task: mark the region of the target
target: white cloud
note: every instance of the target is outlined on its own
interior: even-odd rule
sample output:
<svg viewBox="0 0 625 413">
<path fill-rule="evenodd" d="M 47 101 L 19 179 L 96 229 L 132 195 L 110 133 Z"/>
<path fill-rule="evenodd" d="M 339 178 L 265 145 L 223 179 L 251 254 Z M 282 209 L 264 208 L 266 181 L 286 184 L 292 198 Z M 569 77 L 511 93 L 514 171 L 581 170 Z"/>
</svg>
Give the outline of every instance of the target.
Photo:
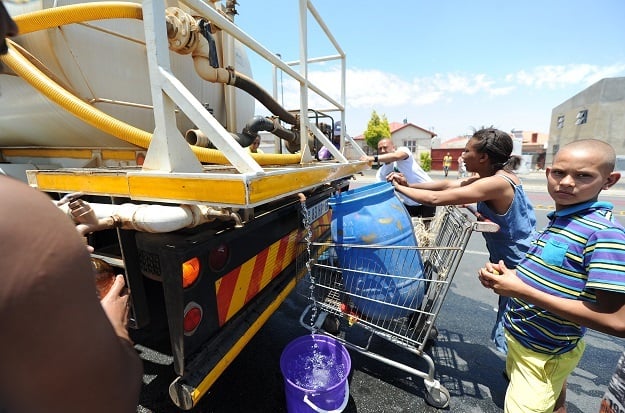
<svg viewBox="0 0 625 413">
<path fill-rule="evenodd" d="M 529 87 L 538 90 L 554 90 L 579 85 L 579 90 L 603 78 L 621 75 L 625 70 L 625 64 L 616 64 L 608 66 L 600 66 L 585 64 L 577 65 L 562 65 L 540 66 L 527 70 L 521 70 L 496 79 L 486 74 L 437 73 L 431 76 L 410 79 L 406 79 L 396 74 L 377 70 L 351 69 L 346 72 L 346 84 L 347 106 L 354 108 L 370 108 L 378 106 L 393 107 L 408 105 L 415 107 L 441 102 L 447 102 L 463 96 L 472 96 L 481 95 L 486 98 L 502 97 L 518 91 L 520 87 L 525 88 Z M 309 73 L 311 81 L 323 90 L 339 90 L 340 72 L 337 68 L 324 71 L 313 71 Z M 311 99 L 311 107 L 321 103 L 319 99 Z M 338 101 L 340 96 L 332 96 Z"/>
<path fill-rule="evenodd" d="M 608 66 L 581 64 L 577 65 L 562 65 L 540 66 L 497 77 L 489 74 L 439 73 L 424 77 L 406 78 L 394 73 L 363 69 L 349 69 L 346 73 L 346 108 L 348 119 L 349 134 L 360 134 L 373 110 L 386 115 L 390 121 L 398 121 L 406 117 L 427 128 L 431 127 L 444 136 L 453 136 L 466 132 L 468 126 L 485 118 L 488 124 L 495 123 L 499 126 L 544 131 L 548 130 L 550 111 L 557 104 L 593 83 L 607 77 L 622 76 L 625 72 L 625 64 L 615 64 Z M 311 82 L 327 93 L 334 93 L 331 97 L 340 103 L 340 69 L 326 68 L 308 72 Z M 299 84 L 285 78 L 283 87 L 284 105 L 287 109 L 299 108 Z M 327 111 L 331 106 L 317 95 L 309 94 L 309 108 Z M 529 111 L 534 121 L 524 119 L 519 115 Z"/>
<path fill-rule="evenodd" d="M 522 70 L 508 75 L 504 78 L 508 82 L 539 89 L 546 88 L 551 90 L 577 85 L 587 86 L 607 77 L 612 77 L 620 75 L 625 71 L 625 64 L 620 63 L 608 66 L 599 66 L 587 64 L 554 65 L 548 66 L 539 66 L 528 71 Z"/>
<path fill-rule="evenodd" d="M 466 75 L 456 73 L 436 74 L 426 77 L 410 79 L 404 79 L 395 74 L 374 70 L 351 69 L 346 72 L 346 85 L 347 105 L 354 108 L 369 108 L 377 106 L 383 106 L 390 107 L 408 105 L 417 107 L 443 101 L 453 100 L 457 95 L 468 96 L 482 94 L 489 96 L 502 96 L 510 93 L 515 89 L 515 85 L 505 84 L 500 84 L 485 74 Z M 320 72 L 313 72 L 309 74 L 311 81 L 323 90 L 339 90 L 340 72 L 336 70 Z M 311 104 L 321 103 L 315 99 L 311 99 Z M 293 82 L 289 90 L 295 91 Z M 334 97 L 337 101 L 339 96 Z"/>
</svg>

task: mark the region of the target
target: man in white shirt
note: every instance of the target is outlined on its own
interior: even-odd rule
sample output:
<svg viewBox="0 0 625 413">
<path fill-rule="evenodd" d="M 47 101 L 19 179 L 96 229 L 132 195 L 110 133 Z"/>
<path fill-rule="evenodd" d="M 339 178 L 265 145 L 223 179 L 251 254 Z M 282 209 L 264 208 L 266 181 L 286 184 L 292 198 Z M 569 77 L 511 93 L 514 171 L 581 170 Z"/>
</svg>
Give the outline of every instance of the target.
<svg viewBox="0 0 625 413">
<path fill-rule="evenodd" d="M 378 155 L 366 157 L 368 161 L 381 164 L 376 174 L 377 181 L 386 181 L 386 176 L 393 172 L 399 172 L 403 174 L 409 184 L 432 181 L 431 177 L 422 169 L 418 162 L 416 162 L 410 149 L 404 146 L 396 147 L 390 138 L 383 138 L 378 143 Z M 424 205 L 418 203 L 406 197 L 399 196 L 406 207 L 411 216 L 416 217 L 429 218 L 434 216 L 436 211 L 436 207 Z"/>
</svg>

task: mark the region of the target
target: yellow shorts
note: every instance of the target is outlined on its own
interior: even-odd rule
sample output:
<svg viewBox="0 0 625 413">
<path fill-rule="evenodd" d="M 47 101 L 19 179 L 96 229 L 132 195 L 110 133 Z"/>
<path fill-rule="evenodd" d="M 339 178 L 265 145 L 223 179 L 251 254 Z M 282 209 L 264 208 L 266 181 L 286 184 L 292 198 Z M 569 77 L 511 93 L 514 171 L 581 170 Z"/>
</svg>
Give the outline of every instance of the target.
<svg viewBox="0 0 625 413">
<path fill-rule="evenodd" d="M 507 375 L 510 379 L 505 398 L 504 413 L 552 412 L 565 380 L 577 365 L 583 354 L 585 347 L 584 341 L 580 340 L 577 346 L 572 350 L 564 354 L 554 355 L 535 352 L 523 346 L 506 331 L 505 333 L 508 349 L 506 364 Z"/>
</svg>

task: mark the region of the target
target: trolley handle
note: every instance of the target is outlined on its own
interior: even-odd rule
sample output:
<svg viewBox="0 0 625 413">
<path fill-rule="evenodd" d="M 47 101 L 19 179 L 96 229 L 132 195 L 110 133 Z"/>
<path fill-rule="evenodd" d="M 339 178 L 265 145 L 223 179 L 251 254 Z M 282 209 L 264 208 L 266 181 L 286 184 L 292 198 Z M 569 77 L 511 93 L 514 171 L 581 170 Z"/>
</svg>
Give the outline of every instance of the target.
<svg viewBox="0 0 625 413">
<path fill-rule="evenodd" d="M 473 230 L 480 232 L 499 232 L 500 226 L 482 215 L 480 212 L 478 212 L 475 206 L 467 204 L 461 205 L 472 213 L 476 217 L 477 221 L 473 223 Z"/>
</svg>

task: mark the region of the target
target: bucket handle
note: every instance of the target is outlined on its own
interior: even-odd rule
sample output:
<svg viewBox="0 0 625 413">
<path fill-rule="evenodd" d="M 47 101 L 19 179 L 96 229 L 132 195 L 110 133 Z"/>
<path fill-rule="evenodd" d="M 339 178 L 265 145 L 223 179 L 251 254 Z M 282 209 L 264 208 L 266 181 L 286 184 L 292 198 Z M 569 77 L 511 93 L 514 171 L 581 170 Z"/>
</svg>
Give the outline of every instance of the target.
<svg viewBox="0 0 625 413">
<path fill-rule="evenodd" d="M 349 385 L 347 379 L 345 382 L 345 394 L 344 399 L 340 407 L 334 410 L 326 410 L 322 409 L 315 405 L 312 401 L 308 399 L 308 395 L 306 394 L 303 400 L 305 404 L 306 404 L 317 413 L 340 413 L 344 410 L 348 403 L 349 399 Z"/>
</svg>

